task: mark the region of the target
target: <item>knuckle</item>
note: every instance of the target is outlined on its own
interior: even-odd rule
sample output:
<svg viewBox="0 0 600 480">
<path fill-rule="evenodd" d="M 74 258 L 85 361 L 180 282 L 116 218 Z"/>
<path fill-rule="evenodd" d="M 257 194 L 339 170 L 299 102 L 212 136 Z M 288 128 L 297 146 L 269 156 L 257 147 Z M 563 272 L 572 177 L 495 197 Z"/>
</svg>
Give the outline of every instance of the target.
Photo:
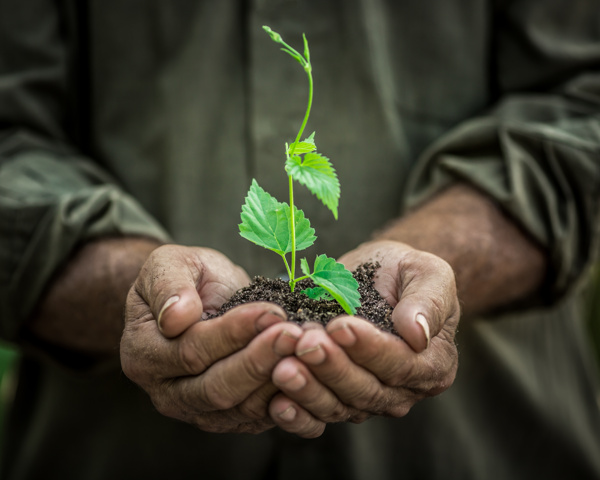
<svg viewBox="0 0 600 480">
<path fill-rule="evenodd" d="M 121 368 L 123 372 L 129 379 L 138 384 L 140 377 L 141 369 L 137 368 L 137 363 L 131 359 L 130 355 L 121 354 Z"/>
<path fill-rule="evenodd" d="M 267 430 L 273 427 L 274 425 L 273 423 L 266 421 L 260 421 L 256 422 L 249 422 L 238 424 L 235 430 L 235 433 L 258 434 L 262 433 Z"/>
<path fill-rule="evenodd" d="M 191 424 L 198 429 L 210 433 L 214 433 L 218 434 L 225 433 L 231 433 L 236 432 L 235 423 L 233 425 L 222 419 L 215 419 L 213 416 L 202 415 L 193 417 L 190 421 Z"/>
<path fill-rule="evenodd" d="M 178 346 L 178 358 L 180 363 L 188 375 L 196 375 L 202 373 L 206 368 L 206 364 L 202 358 L 202 348 L 191 341 L 184 338 L 182 338 Z"/>
<path fill-rule="evenodd" d="M 247 418 L 251 420 L 261 420 L 266 418 L 268 414 L 268 408 L 267 404 L 261 401 L 252 400 L 248 400 L 239 405 L 239 410 L 242 415 Z"/>
<path fill-rule="evenodd" d="M 328 412 L 328 414 L 322 419 L 328 423 L 335 423 L 347 421 L 352 416 L 349 408 L 344 405 L 340 402 L 336 402 L 338 403 Z"/>
<path fill-rule="evenodd" d="M 341 368 L 337 369 L 331 369 L 330 371 L 324 372 L 321 376 L 322 380 L 327 384 L 336 385 L 344 384 L 347 381 L 349 372 L 347 368 Z"/>
<path fill-rule="evenodd" d="M 155 408 L 161 415 L 166 416 L 172 418 L 180 418 L 176 413 L 173 402 L 165 402 L 162 398 L 151 397 L 152 402 Z"/>
<path fill-rule="evenodd" d="M 188 410 L 182 407 L 182 403 L 175 400 L 169 392 L 170 388 L 169 388 L 168 382 L 148 392 L 153 405 L 158 412 L 159 413 L 164 416 L 181 420 L 185 420 L 189 414 Z"/>
<path fill-rule="evenodd" d="M 387 345 L 389 338 L 387 338 L 387 333 L 379 329 L 374 329 L 370 331 L 368 338 L 362 342 L 359 350 L 354 353 L 356 362 L 365 365 L 379 365 L 385 358 L 385 353 L 389 348 Z"/>
<path fill-rule="evenodd" d="M 409 412 L 413 404 L 408 404 L 405 402 L 401 403 L 388 408 L 387 412 L 386 412 L 388 416 L 395 418 L 400 418 L 406 416 Z"/>
<path fill-rule="evenodd" d="M 229 389 L 222 384 L 207 384 L 207 382 L 202 382 L 202 396 L 207 404 L 214 410 L 221 411 L 229 410 L 237 404 L 235 397 L 229 393 Z"/>
<path fill-rule="evenodd" d="M 310 425 L 302 429 L 298 434 L 300 436 L 307 439 L 311 439 L 320 437 L 324 432 L 325 428 L 325 424 L 321 422 L 315 421 L 310 423 Z"/>
<path fill-rule="evenodd" d="M 453 383 L 456 377 L 457 372 L 458 368 L 458 362 L 455 360 L 448 365 L 444 365 L 439 368 L 440 373 L 431 386 L 428 392 L 428 396 L 432 396 L 437 395 L 447 390 Z"/>
<path fill-rule="evenodd" d="M 347 420 L 353 423 L 358 424 L 362 423 L 370 418 L 371 416 L 369 413 L 365 412 L 358 412 L 354 414 Z"/>
<path fill-rule="evenodd" d="M 265 379 L 269 378 L 272 370 L 272 366 L 264 363 L 260 361 L 262 357 L 256 358 L 251 356 L 244 364 L 245 372 L 249 379 L 257 383 L 261 383 L 265 381 Z"/>
<path fill-rule="evenodd" d="M 386 385 L 393 387 L 398 387 L 402 386 L 408 382 L 414 376 L 416 368 L 414 363 L 409 361 L 405 361 L 391 372 L 389 376 L 386 380 Z"/>
<path fill-rule="evenodd" d="M 447 307 L 445 299 L 443 297 L 435 296 L 430 297 L 431 308 L 434 318 L 440 319 L 444 319 L 447 315 Z"/>
<path fill-rule="evenodd" d="M 383 393 L 381 389 L 375 385 L 366 385 L 352 398 L 351 398 L 349 403 L 355 408 L 360 411 L 374 412 L 382 409 L 384 403 L 383 398 Z"/>
<path fill-rule="evenodd" d="M 142 343 L 135 341 L 135 332 L 131 332 L 127 327 L 121 340 L 120 349 L 120 363 L 122 371 L 130 380 L 143 387 L 151 383 L 154 361 L 152 357 L 148 355 L 147 346 Z"/>
</svg>

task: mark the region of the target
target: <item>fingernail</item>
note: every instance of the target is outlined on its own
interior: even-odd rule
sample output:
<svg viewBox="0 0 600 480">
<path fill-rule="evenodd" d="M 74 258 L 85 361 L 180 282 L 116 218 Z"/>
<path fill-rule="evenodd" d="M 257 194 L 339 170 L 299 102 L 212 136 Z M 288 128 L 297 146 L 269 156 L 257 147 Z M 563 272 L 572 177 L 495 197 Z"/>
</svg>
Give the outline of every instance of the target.
<svg viewBox="0 0 600 480">
<path fill-rule="evenodd" d="M 177 295 L 173 295 L 175 296 L 170 297 L 165 303 L 159 313 L 157 322 L 158 322 L 159 327 L 160 329 L 162 317 L 165 311 L 171 306 L 180 300 L 180 297 Z"/>
<path fill-rule="evenodd" d="M 426 339 L 426 347 L 424 348 L 428 348 L 430 343 L 430 332 L 428 323 L 424 315 L 420 313 L 416 315 L 415 320 L 422 328 Z"/>
<path fill-rule="evenodd" d="M 277 311 L 273 310 L 270 310 L 263 313 L 259 318 L 256 323 L 256 328 L 259 333 L 263 331 L 273 324 L 286 320 L 287 319 Z"/>
<path fill-rule="evenodd" d="M 320 344 L 297 352 L 296 355 L 298 357 L 302 357 L 302 361 L 309 364 L 313 365 L 317 365 L 321 363 L 326 359 L 326 355 Z"/>
<path fill-rule="evenodd" d="M 306 386 L 307 382 L 306 378 L 299 372 L 296 375 L 282 385 L 284 389 L 289 391 L 296 392 L 300 390 Z"/>
<path fill-rule="evenodd" d="M 284 421 L 290 422 L 294 420 L 296 416 L 297 412 L 295 408 L 292 406 L 289 407 L 277 416 Z"/>
<path fill-rule="evenodd" d="M 299 335 L 287 329 L 280 333 L 274 343 L 273 347 L 273 351 L 277 354 L 281 356 L 287 356 L 293 354 L 296 344 L 301 335 L 301 330 Z"/>
<path fill-rule="evenodd" d="M 347 347 L 353 346 L 356 342 L 357 338 L 352 330 L 347 323 L 344 322 L 337 326 L 329 332 L 330 335 L 339 345 Z"/>
</svg>

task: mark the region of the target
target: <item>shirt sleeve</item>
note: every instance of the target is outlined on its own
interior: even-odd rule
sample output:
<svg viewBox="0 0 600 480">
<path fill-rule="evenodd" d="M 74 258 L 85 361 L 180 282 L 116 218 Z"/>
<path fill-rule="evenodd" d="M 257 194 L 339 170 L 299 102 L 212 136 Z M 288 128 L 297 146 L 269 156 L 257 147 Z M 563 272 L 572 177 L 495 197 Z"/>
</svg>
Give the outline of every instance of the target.
<svg viewBox="0 0 600 480">
<path fill-rule="evenodd" d="M 494 80 L 499 96 L 497 103 L 489 112 L 460 124 L 423 153 L 410 179 L 406 207 L 413 208 L 451 183 L 458 181 L 468 182 L 492 197 L 517 223 L 547 250 L 551 265 L 549 280 L 549 302 L 557 301 L 574 286 L 591 264 L 597 251 L 600 202 L 600 29 L 600 11 L 597 2 L 570 2 L 551 0 L 541 2 L 525 0 L 512 2 L 495 16 Z"/>
<path fill-rule="evenodd" d="M 68 121 L 69 57 L 68 36 L 61 21 L 62 12 L 57 10 L 59 3 L 42 0 L 24 3 L 17 0 L 8 0 L 0 3 L 0 336 L 11 341 L 18 341 L 21 329 L 57 269 L 64 264 L 77 245 L 93 238 L 110 235 L 127 236 L 144 236 L 164 241 L 168 240 L 168 235 L 156 221 L 104 171 L 97 164 L 74 148 L 66 132 Z"/>
</svg>

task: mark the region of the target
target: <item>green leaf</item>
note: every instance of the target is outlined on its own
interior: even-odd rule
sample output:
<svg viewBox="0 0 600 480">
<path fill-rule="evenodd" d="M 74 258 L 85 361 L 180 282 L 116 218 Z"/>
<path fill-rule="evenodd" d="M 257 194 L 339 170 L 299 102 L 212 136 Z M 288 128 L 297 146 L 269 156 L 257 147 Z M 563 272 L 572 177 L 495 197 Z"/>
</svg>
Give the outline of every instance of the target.
<svg viewBox="0 0 600 480">
<path fill-rule="evenodd" d="M 313 288 L 308 288 L 301 291 L 303 293 L 313 300 L 324 300 L 326 301 L 333 300 L 333 298 L 324 288 L 320 287 L 315 287 Z"/>
<path fill-rule="evenodd" d="M 300 155 L 301 154 L 309 153 L 315 151 L 317 147 L 314 141 L 315 131 L 309 137 L 302 141 L 297 143 L 294 149 L 294 143 L 288 148 L 288 155 L 296 154 Z"/>
<path fill-rule="evenodd" d="M 319 255 L 315 260 L 313 273 L 311 273 L 306 259 L 301 259 L 301 268 L 304 274 L 310 277 L 314 283 L 327 291 L 342 307 L 348 314 L 353 315 L 356 313 L 356 309 L 360 306 L 360 295 L 358 291 L 358 283 L 351 273 L 341 264 L 330 258 L 325 255 Z"/>
<path fill-rule="evenodd" d="M 304 142 L 299 142 L 299 143 L 295 145 L 295 149 L 293 144 L 291 145 L 288 150 L 288 154 L 302 154 L 312 152 L 316 150 L 316 146 L 313 144 L 308 143 Z"/>
<path fill-rule="evenodd" d="M 257 182 L 253 180 L 249 191 L 242 209 L 241 217 L 242 223 L 238 225 L 241 236 L 254 243 L 282 255 L 289 253 L 292 247 L 290 228 L 291 217 L 289 204 L 278 201 L 259 186 Z M 313 228 L 311 228 L 309 220 L 305 218 L 303 212 L 295 208 L 296 250 L 302 250 L 312 245 L 316 239 Z"/>
<path fill-rule="evenodd" d="M 293 179 L 306 186 L 325 206 L 331 210 L 336 221 L 338 217 L 338 208 L 340 193 L 340 185 L 335 170 L 327 157 L 315 152 L 305 154 L 303 159 L 295 154 L 286 161 L 286 169 Z"/>
<path fill-rule="evenodd" d="M 305 218 L 303 211 L 294 207 L 295 217 L 295 227 L 296 247 L 296 251 L 303 250 L 313 245 L 316 241 L 315 230 L 310 225 L 309 219 Z M 287 208 L 287 216 L 288 226 L 291 222 L 290 210 L 288 204 L 284 203 Z M 286 253 L 292 252 L 291 240 Z"/>
</svg>

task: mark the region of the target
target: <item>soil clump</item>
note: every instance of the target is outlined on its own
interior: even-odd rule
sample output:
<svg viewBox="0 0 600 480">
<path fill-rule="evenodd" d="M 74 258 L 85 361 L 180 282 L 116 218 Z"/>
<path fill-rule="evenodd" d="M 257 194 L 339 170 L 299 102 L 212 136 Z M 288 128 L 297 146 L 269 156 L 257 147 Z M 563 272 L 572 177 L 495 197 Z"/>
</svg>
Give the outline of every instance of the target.
<svg viewBox="0 0 600 480">
<path fill-rule="evenodd" d="M 213 318 L 221 315 L 232 308 L 245 303 L 259 301 L 266 301 L 278 304 L 287 312 L 288 320 L 300 324 L 310 321 L 317 322 L 325 325 L 334 318 L 345 313 L 341 306 L 334 300 L 315 300 L 302 293 L 303 289 L 316 287 L 310 278 L 296 284 L 295 291 L 291 292 L 288 282 L 281 279 L 266 278 L 262 276 L 256 276 L 250 285 L 237 291 L 220 309 L 217 313 L 208 318 Z M 353 273 L 354 278 L 358 281 L 361 300 L 361 307 L 357 309 L 357 316 L 364 318 L 371 322 L 386 332 L 395 333 L 391 319 L 392 307 L 385 301 L 374 287 L 374 278 L 380 263 L 365 263 L 357 268 Z"/>
</svg>

